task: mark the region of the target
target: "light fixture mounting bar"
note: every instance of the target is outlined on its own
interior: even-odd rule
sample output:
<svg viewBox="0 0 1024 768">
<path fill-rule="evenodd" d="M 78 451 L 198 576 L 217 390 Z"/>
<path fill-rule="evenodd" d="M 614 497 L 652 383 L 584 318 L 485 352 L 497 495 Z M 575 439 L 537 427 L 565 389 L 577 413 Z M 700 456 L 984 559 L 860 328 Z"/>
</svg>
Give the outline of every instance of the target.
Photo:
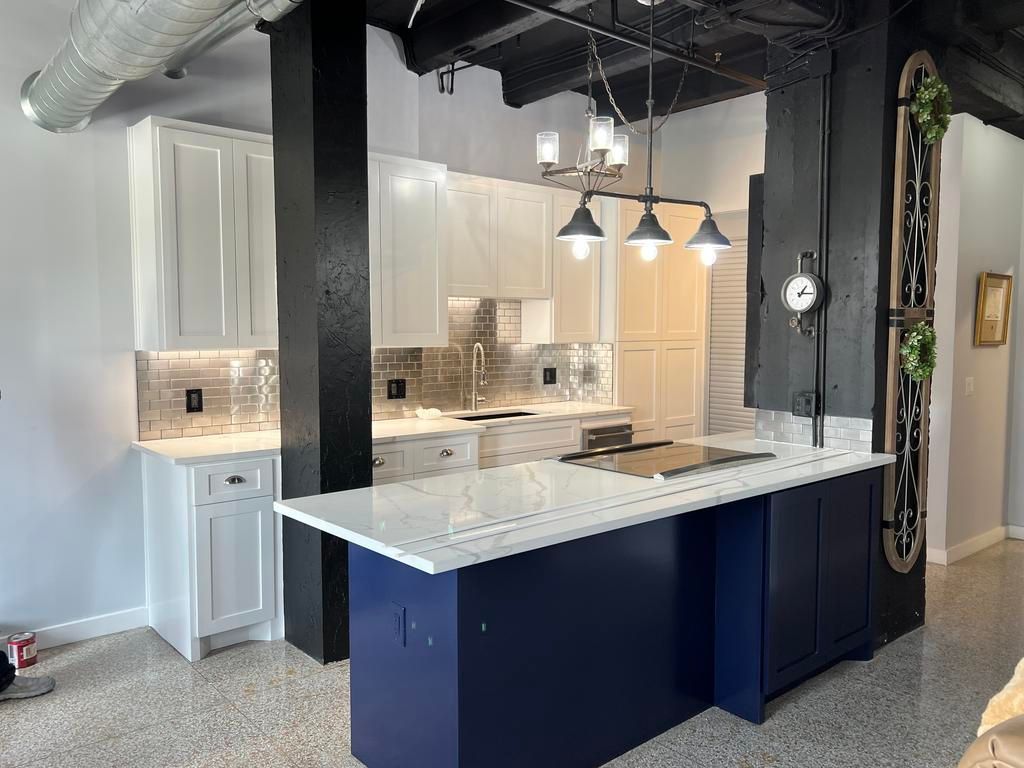
<svg viewBox="0 0 1024 768">
<path fill-rule="evenodd" d="M 531 0 L 503 0 L 508 3 L 590 31 L 608 38 L 645 50 L 649 49 L 649 43 L 559 10 L 545 6 Z M 761 90 L 766 89 L 767 85 L 764 80 L 737 70 L 724 66 L 697 54 L 692 54 L 682 49 L 676 50 L 656 43 L 652 49 L 660 56 L 675 60 Z"/>
<path fill-rule="evenodd" d="M 630 194 L 611 192 L 603 190 L 596 190 L 587 194 L 587 203 L 594 196 L 613 198 L 634 201 L 641 203 L 645 205 L 649 204 L 653 205 L 661 203 L 673 204 L 697 207 L 703 208 L 707 217 L 712 216 L 712 211 L 710 205 L 703 201 L 698 201 L 665 197 L 651 194 Z"/>
</svg>

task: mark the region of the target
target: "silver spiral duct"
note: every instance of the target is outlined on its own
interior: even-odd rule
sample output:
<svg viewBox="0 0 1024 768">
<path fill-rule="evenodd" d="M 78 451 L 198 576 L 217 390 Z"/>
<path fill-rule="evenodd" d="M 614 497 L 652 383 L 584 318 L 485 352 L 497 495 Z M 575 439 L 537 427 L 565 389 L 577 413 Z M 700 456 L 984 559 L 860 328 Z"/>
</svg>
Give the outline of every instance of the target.
<svg viewBox="0 0 1024 768">
<path fill-rule="evenodd" d="M 166 76 L 173 79 L 180 79 L 187 75 L 187 64 L 244 30 L 252 27 L 261 20 L 269 22 L 277 21 L 299 5 L 303 0 L 248 0 L 237 5 L 209 25 L 163 64 L 162 69 Z"/>
<path fill-rule="evenodd" d="M 79 0 L 71 14 L 70 34 L 58 51 L 42 70 L 30 76 L 22 86 L 21 103 L 26 116 L 41 127 L 57 133 L 79 131 L 86 127 L 94 110 L 127 81 L 142 79 L 157 71 L 196 37 L 230 11 L 243 11 L 251 24 L 259 9 L 266 7 L 279 18 L 298 4 L 289 0 Z M 213 44 L 226 38 L 220 35 Z"/>
</svg>

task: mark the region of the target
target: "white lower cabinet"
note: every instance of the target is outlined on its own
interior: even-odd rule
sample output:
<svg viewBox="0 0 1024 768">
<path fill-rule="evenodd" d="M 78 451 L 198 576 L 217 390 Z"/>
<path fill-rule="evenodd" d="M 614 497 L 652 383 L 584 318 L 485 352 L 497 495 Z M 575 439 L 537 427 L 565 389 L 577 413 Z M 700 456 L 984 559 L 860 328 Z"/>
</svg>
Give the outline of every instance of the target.
<svg viewBox="0 0 1024 768">
<path fill-rule="evenodd" d="M 271 640 L 284 636 L 280 587 L 280 517 L 273 512 L 279 459 L 269 458 L 184 466 L 148 454 L 142 456 L 144 501 L 147 597 L 150 625 L 189 661 L 198 660 L 212 650 L 246 640 Z"/>
<path fill-rule="evenodd" d="M 633 407 L 634 442 L 644 442 L 663 439 L 676 440 L 688 439 L 704 434 L 704 365 L 705 361 L 704 342 L 700 340 L 684 341 L 658 341 L 622 342 L 616 345 L 616 403 Z"/>
<path fill-rule="evenodd" d="M 196 624 L 199 636 L 203 637 L 272 619 L 274 615 L 274 552 L 273 495 L 240 501 L 210 504 L 194 508 L 196 601 Z"/>
<path fill-rule="evenodd" d="M 479 442 L 477 433 L 427 438 L 413 438 L 379 443 L 373 446 L 373 485 L 382 485 L 476 469 L 478 465 Z"/>
</svg>

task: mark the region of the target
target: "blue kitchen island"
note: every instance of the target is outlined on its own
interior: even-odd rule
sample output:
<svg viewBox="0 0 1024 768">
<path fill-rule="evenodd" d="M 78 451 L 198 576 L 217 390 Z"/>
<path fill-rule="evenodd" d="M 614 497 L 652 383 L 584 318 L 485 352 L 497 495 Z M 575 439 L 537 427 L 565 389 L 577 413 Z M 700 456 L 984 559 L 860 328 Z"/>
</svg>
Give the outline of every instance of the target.
<svg viewBox="0 0 1024 768">
<path fill-rule="evenodd" d="M 709 707 L 718 706 L 754 722 L 763 721 L 765 701 L 843 658 L 870 659 L 872 651 L 871 600 L 874 544 L 879 532 L 882 468 L 894 458 L 725 437 L 702 441 L 737 450 L 777 454 L 770 460 L 661 481 L 548 460 L 281 502 L 274 506 L 283 514 L 349 541 L 352 753 L 370 768 L 595 768 Z"/>
</svg>

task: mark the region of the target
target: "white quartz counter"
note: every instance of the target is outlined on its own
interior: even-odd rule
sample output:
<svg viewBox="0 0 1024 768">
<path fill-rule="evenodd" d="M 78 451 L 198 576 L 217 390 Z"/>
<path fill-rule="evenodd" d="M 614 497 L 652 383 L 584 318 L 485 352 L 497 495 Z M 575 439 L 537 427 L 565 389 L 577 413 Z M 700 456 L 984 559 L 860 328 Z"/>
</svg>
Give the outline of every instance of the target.
<svg viewBox="0 0 1024 768">
<path fill-rule="evenodd" d="M 449 412 L 436 419 L 407 418 L 388 420 L 374 420 L 372 427 L 372 438 L 375 445 L 409 439 L 426 438 L 443 435 L 482 433 L 490 426 L 503 426 L 507 424 L 569 418 L 589 419 L 603 417 L 617 418 L 629 416 L 632 407 L 594 404 L 573 401 L 526 405 L 519 409 L 512 407 L 481 409 L 479 413 L 521 410 L 535 415 L 506 419 L 493 419 L 480 422 L 461 421 L 454 416 L 473 415 L 470 411 Z M 177 464 L 191 464 L 275 456 L 280 454 L 280 431 L 275 431 L 253 432 L 132 442 L 135 449 Z"/>
<path fill-rule="evenodd" d="M 274 507 L 282 514 L 423 571 L 434 574 L 607 531 L 882 466 L 896 461 L 892 455 L 856 453 L 833 449 L 821 449 L 755 440 L 751 435 L 737 433 L 698 441 L 742 451 L 776 453 L 776 459 L 663 482 L 547 460 L 278 502 Z"/>
</svg>

